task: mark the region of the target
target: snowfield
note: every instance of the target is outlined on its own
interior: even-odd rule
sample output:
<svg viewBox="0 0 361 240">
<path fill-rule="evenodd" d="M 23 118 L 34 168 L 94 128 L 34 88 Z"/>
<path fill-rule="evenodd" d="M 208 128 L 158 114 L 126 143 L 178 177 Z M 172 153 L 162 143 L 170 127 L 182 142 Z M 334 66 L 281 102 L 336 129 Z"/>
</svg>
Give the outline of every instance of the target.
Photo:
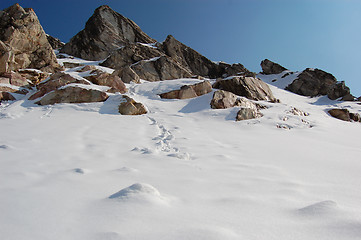
<svg viewBox="0 0 361 240">
<path fill-rule="evenodd" d="M 217 110 L 210 108 L 212 93 L 196 98 L 184 100 L 162 100 L 157 94 L 176 89 L 185 84 L 192 84 L 200 81 L 192 78 L 157 82 L 145 82 L 138 84 L 128 84 L 128 95 L 146 106 L 150 113 L 139 116 L 121 116 L 117 108 L 121 98 L 121 94 L 114 94 L 104 103 L 70 104 L 58 104 L 51 106 L 39 106 L 26 99 L 31 93 L 26 96 L 17 95 L 18 101 L 0 104 L 0 240 L 118 240 L 122 239 L 131 240 L 229 240 L 334 240 L 361 239 L 361 123 L 343 122 L 328 115 L 327 110 L 334 107 L 346 107 L 352 112 L 361 113 L 361 106 L 354 102 L 331 101 L 326 97 L 310 98 L 296 95 L 274 86 L 270 86 L 276 98 L 282 101 L 278 104 L 259 102 L 269 108 L 261 110 L 264 116 L 258 119 L 236 122 L 237 107 L 229 109 Z M 295 116 L 290 111 L 294 107 L 310 114 L 308 116 Z M 259 76 L 269 83 L 275 78 L 281 79 L 281 74 L 276 76 Z M 75 75 L 84 74 L 67 69 Z"/>
</svg>

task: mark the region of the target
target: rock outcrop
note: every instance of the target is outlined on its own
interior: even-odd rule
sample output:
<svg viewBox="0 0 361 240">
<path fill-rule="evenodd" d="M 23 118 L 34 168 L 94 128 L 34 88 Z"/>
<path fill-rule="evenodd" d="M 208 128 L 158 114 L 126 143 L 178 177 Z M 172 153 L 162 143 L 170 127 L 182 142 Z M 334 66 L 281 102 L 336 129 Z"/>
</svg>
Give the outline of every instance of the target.
<svg viewBox="0 0 361 240">
<path fill-rule="evenodd" d="M 111 88 L 110 91 L 110 92 L 114 93 L 116 92 L 125 93 L 127 90 L 126 86 L 120 78 L 120 77 L 114 74 L 111 74 L 104 72 L 99 71 L 99 72 L 96 71 L 97 74 L 86 77 L 85 78 L 93 83 L 97 85 L 107 86 Z"/>
<path fill-rule="evenodd" d="M 57 62 L 56 57 L 51 46 L 48 41 L 45 33 L 33 9 L 24 9 L 18 4 L 16 4 L 0 12 L 0 72 L 8 72 L 20 69 L 31 68 L 40 69 L 44 71 L 51 72 L 61 69 L 60 65 Z"/>
<path fill-rule="evenodd" d="M 236 118 L 237 121 L 239 121 L 253 119 L 262 117 L 263 115 L 259 110 L 252 108 L 241 108 L 238 112 Z"/>
<path fill-rule="evenodd" d="M 171 91 L 166 93 L 163 93 L 159 95 L 161 98 L 168 99 L 187 99 L 197 97 L 211 92 L 212 90 L 212 85 L 208 82 L 210 81 L 206 81 L 192 85 L 185 85 L 183 86 L 178 90 Z"/>
<path fill-rule="evenodd" d="M 59 72 L 52 75 L 48 81 L 43 82 L 38 85 L 37 86 L 38 91 L 31 96 L 30 95 L 29 100 L 34 100 L 45 95 L 46 94 L 59 88 L 67 85 L 72 83 L 76 83 L 89 85 L 90 84 L 86 81 L 77 79 L 66 73 L 60 72 Z"/>
<path fill-rule="evenodd" d="M 124 83 L 129 83 L 133 82 L 136 83 L 140 83 L 140 77 L 135 73 L 133 69 L 132 69 L 128 66 L 126 66 L 124 67 L 117 70 L 116 69 L 114 73 L 112 73 L 120 77 L 121 79 Z"/>
<path fill-rule="evenodd" d="M 101 91 L 93 89 L 88 89 L 77 86 L 66 86 L 68 87 L 58 89 L 49 93 L 39 100 L 36 104 L 43 105 L 52 105 L 58 103 L 81 103 L 98 102 L 102 102 L 107 100 L 108 96 L 107 94 Z"/>
<path fill-rule="evenodd" d="M 277 74 L 281 73 L 287 69 L 277 63 L 275 63 L 267 59 L 266 59 L 261 62 L 262 74 L 267 74 L 265 75 L 273 74 Z"/>
<path fill-rule="evenodd" d="M 257 105 L 251 101 L 243 97 L 240 97 L 230 92 L 222 90 L 216 90 L 218 91 L 214 92 L 213 97 L 211 101 L 211 108 L 214 109 L 224 109 L 233 107 L 238 106 L 244 108 L 258 109 Z"/>
<path fill-rule="evenodd" d="M 336 108 L 328 111 L 328 112 L 332 117 L 345 121 L 350 121 L 361 122 L 361 119 L 359 114 L 357 113 L 350 113 L 348 109 L 340 109 Z"/>
<path fill-rule="evenodd" d="M 262 100 L 274 102 L 277 102 L 277 99 L 274 97 L 272 92 L 268 85 L 259 79 L 258 78 L 250 77 L 238 76 L 240 77 L 234 77 L 230 79 L 216 81 L 213 85 L 213 89 L 214 88 L 231 92 L 239 96 L 242 96 L 252 100 Z"/>
<path fill-rule="evenodd" d="M 323 95 L 327 95 L 330 99 L 334 100 L 349 94 L 351 90 L 345 86 L 344 82 L 337 82 L 337 79 L 331 74 L 326 72 L 319 69 L 314 69 L 308 68 L 302 72 L 292 83 L 285 88 L 285 89 L 300 95 L 313 97 Z"/>
<path fill-rule="evenodd" d="M 190 78 L 193 74 L 190 72 L 171 58 L 167 56 L 162 56 L 151 59 L 147 60 L 143 60 L 135 64 L 131 67 L 138 76 L 142 79 L 150 81 L 156 81 L 176 79 L 183 78 Z"/>
<path fill-rule="evenodd" d="M 89 60 L 102 60 L 106 58 L 114 51 L 124 46 L 138 42 L 145 43 L 152 43 L 157 42 L 146 34 L 131 20 L 114 11 L 108 6 L 104 5 L 96 9 L 93 14 L 86 23 L 85 28 L 72 38 L 60 51 L 67 54 Z"/>
<path fill-rule="evenodd" d="M 2 83 L 9 84 L 20 87 L 28 87 L 29 85 L 29 83 L 27 79 L 20 74 L 16 72 L 7 72 L 0 74 L 0 82 Z"/>
<path fill-rule="evenodd" d="M 122 98 L 121 102 L 118 108 L 120 114 L 125 115 L 139 115 L 146 114 L 147 112 L 146 107 L 145 109 L 144 105 L 125 95 L 123 95 Z"/>
<path fill-rule="evenodd" d="M 62 48 L 65 44 L 66 43 L 60 42 L 62 41 L 57 38 L 53 37 L 52 36 L 47 34 L 46 37 L 47 35 L 47 39 L 52 48 L 55 50 Z"/>
</svg>

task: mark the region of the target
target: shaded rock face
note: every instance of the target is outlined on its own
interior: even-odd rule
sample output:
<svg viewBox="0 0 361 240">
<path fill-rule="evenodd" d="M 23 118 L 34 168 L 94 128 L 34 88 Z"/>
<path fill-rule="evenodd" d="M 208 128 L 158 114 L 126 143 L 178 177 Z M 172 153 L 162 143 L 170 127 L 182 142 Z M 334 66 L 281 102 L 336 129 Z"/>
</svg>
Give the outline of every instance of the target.
<svg viewBox="0 0 361 240">
<path fill-rule="evenodd" d="M 89 76 L 85 78 L 95 84 L 105 86 L 111 87 L 111 92 L 116 92 L 125 93 L 127 90 L 126 86 L 120 78 L 120 77 L 116 75 L 103 72 L 99 72 L 98 74 Z"/>
<path fill-rule="evenodd" d="M 160 51 L 153 47 L 144 45 L 145 44 L 137 43 L 135 44 L 129 44 L 113 52 L 111 56 L 105 61 L 101 64 L 103 66 L 115 69 L 117 69 L 134 64 L 142 60 L 146 60 L 151 59 L 157 57 L 163 56 L 164 54 L 160 52 Z"/>
<path fill-rule="evenodd" d="M 56 57 L 51 46 L 48 41 L 45 33 L 35 13 L 32 9 L 23 9 L 20 5 L 16 4 L 0 12 L 0 72 L 8 72 L 15 70 L 26 68 L 32 68 L 39 69 L 50 72 L 61 69 L 60 65 L 57 62 Z"/>
<path fill-rule="evenodd" d="M 220 80 L 214 83 L 213 88 L 214 88 L 231 92 L 239 96 L 242 96 L 252 100 L 262 100 L 274 102 L 277 102 L 277 99 L 273 95 L 271 90 L 266 83 L 257 78 L 251 77 L 245 77 L 241 76 L 239 77 L 233 77 L 232 79 Z"/>
<path fill-rule="evenodd" d="M 14 97 L 8 92 L 1 92 L 0 90 L 0 103 L 3 101 L 12 101 L 16 100 L 15 97 Z"/>
<path fill-rule="evenodd" d="M 140 83 L 140 78 L 129 66 L 125 66 L 127 67 L 124 67 L 115 71 L 116 72 L 112 73 L 118 76 L 119 76 L 124 83 L 129 83 L 133 82 L 136 83 Z"/>
<path fill-rule="evenodd" d="M 16 72 L 6 72 L 8 73 L 4 73 L 0 74 L 0 78 L 3 80 L 0 80 L 0 82 L 8 84 L 15 85 L 13 86 L 25 87 L 29 86 L 29 83 L 25 77 L 24 77 L 20 74 Z"/>
<path fill-rule="evenodd" d="M 87 89 L 79 87 L 71 86 L 62 89 L 58 89 L 44 96 L 40 101 L 36 102 L 36 104 L 43 105 L 52 105 L 58 103 L 81 103 L 98 102 L 102 102 L 106 100 L 107 100 L 108 96 L 107 94 L 101 91 L 93 89 Z"/>
<path fill-rule="evenodd" d="M 211 92 L 212 91 L 212 87 L 208 80 L 203 82 L 192 85 L 185 85 L 180 88 L 182 89 L 172 91 L 158 95 L 162 98 L 167 99 L 187 99 L 197 97 Z"/>
<path fill-rule="evenodd" d="M 350 113 L 349 110 L 345 109 L 332 109 L 327 112 L 333 117 L 344 121 L 350 121 L 361 122 L 361 118 L 359 114 L 357 113 Z"/>
<path fill-rule="evenodd" d="M 248 108 L 242 108 L 238 111 L 237 115 L 236 120 L 239 121 L 252 119 L 259 118 L 263 116 L 264 115 L 257 110 L 258 109 Z"/>
<path fill-rule="evenodd" d="M 258 106 L 254 103 L 246 98 L 240 97 L 230 92 L 222 90 L 216 90 L 218 91 L 214 92 L 213 97 L 211 101 L 211 108 L 216 109 L 222 109 L 229 108 L 237 106 L 244 108 L 258 109 Z"/>
<path fill-rule="evenodd" d="M 62 42 L 57 38 L 53 37 L 47 34 L 46 37 L 47 35 L 47 39 L 49 43 L 54 50 L 62 48 L 62 47 L 66 44 Z"/>
<path fill-rule="evenodd" d="M 240 73 L 252 73 L 241 64 L 234 64 L 232 65 L 224 63 L 217 64 L 211 61 L 196 51 L 175 39 L 171 34 L 166 39 L 162 44 L 160 48 L 162 49 L 164 53 L 172 58 L 180 64 L 186 68 L 194 75 L 213 78 L 224 77 L 236 75 Z"/>
<path fill-rule="evenodd" d="M 163 56 L 148 60 L 143 60 L 132 66 L 132 68 L 137 75 L 142 79 L 150 81 L 154 81 L 167 80 L 183 78 L 189 78 L 193 75 L 190 72 L 171 58 L 166 56 Z"/>
<path fill-rule="evenodd" d="M 31 81 L 33 85 L 36 85 L 50 76 L 50 74 L 45 72 L 38 71 L 29 69 L 23 69 L 18 71 L 22 77 Z"/>
<path fill-rule="evenodd" d="M 94 13 L 87 22 L 84 29 L 72 38 L 60 51 L 67 54 L 89 60 L 101 60 L 107 58 L 110 54 L 112 52 L 120 47 L 127 45 L 127 44 L 139 42 L 146 43 L 153 43 L 155 40 L 146 35 L 133 21 L 125 17 L 114 11 L 109 6 L 101 6 L 94 11 Z"/>
<path fill-rule="evenodd" d="M 45 95 L 46 94 L 59 88 L 60 87 L 73 83 L 76 83 L 89 85 L 89 83 L 83 80 L 79 80 L 75 78 L 68 74 L 62 72 L 58 72 L 58 73 L 53 74 L 48 81 L 41 83 L 37 86 L 38 91 L 31 96 L 30 95 L 29 100 L 34 100 Z"/>
<path fill-rule="evenodd" d="M 313 96 L 327 95 L 330 99 L 334 100 L 340 97 L 342 97 L 350 93 L 349 88 L 345 86 L 344 82 L 337 82 L 337 79 L 331 74 L 321 70 L 308 68 L 302 72 L 292 83 L 285 88 L 285 89 L 300 95 L 315 97 Z"/>
<path fill-rule="evenodd" d="M 282 66 L 267 59 L 266 59 L 261 62 L 262 73 L 265 74 L 277 74 L 281 73 L 287 69 Z"/>
<path fill-rule="evenodd" d="M 129 97 L 124 95 L 122 100 L 118 108 L 120 114 L 125 115 L 139 115 L 146 114 L 147 112 L 147 111 L 143 104 L 137 102 L 133 99 Z"/>
</svg>

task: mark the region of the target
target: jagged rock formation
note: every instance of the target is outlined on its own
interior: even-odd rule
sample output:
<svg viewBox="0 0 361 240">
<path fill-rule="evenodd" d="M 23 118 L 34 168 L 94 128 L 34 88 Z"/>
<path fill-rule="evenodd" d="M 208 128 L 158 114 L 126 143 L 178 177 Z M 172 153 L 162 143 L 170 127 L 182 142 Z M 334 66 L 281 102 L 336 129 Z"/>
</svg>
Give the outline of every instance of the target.
<svg viewBox="0 0 361 240">
<path fill-rule="evenodd" d="M 211 92 L 212 90 L 212 86 L 209 81 L 206 81 L 192 85 L 186 85 L 182 86 L 179 90 L 176 90 L 165 93 L 159 94 L 160 97 L 166 99 L 187 99 L 197 97 Z"/>
<path fill-rule="evenodd" d="M 234 77 L 230 79 L 220 80 L 213 84 L 213 88 L 214 88 L 231 92 L 239 96 L 243 96 L 249 99 L 254 100 L 262 100 L 274 102 L 277 102 L 277 99 L 273 95 L 271 90 L 266 83 L 257 78 L 240 76 L 241 77 Z"/>
<path fill-rule="evenodd" d="M 107 94 L 101 91 L 94 89 L 89 89 L 83 88 L 79 86 L 66 86 L 68 87 L 58 89 L 54 91 L 53 91 L 46 95 L 35 104 L 44 105 L 52 105 L 58 103 L 81 103 L 98 102 L 102 102 L 106 100 L 107 100 L 108 96 Z"/>
<path fill-rule="evenodd" d="M 277 63 L 275 63 L 267 59 L 266 59 L 261 62 L 262 74 L 267 74 L 265 75 L 272 74 L 277 74 L 281 73 L 287 69 Z"/>
<path fill-rule="evenodd" d="M 350 94 L 350 89 L 346 86 L 344 82 L 337 82 L 337 79 L 331 74 L 321 70 L 317 69 L 308 68 L 302 72 L 292 83 L 285 88 L 285 89 L 300 95 L 315 97 L 313 96 L 327 95 L 330 99 L 334 100 L 336 99 Z"/>
<path fill-rule="evenodd" d="M 66 43 L 60 42 L 62 41 L 57 38 L 53 37 L 52 36 L 47 34 L 46 37 L 47 35 L 47 39 L 49 43 L 53 49 L 58 49 L 62 48 L 65 44 Z"/>
<path fill-rule="evenodd" d="M 144 105 L 125 95 L 124 95 L 118 108 L 119 113 L 123 115 L 139 115 L 146 114 L 147 112 L 146 107 L 145 109 Z"/>
<path fill-rule="evenodd" d="M 60 65 L 58 65 L 54 52 L 48 41 L 45 33 L 33 9 L 23 9 L 18 3 L 6 9 L 0 11 L 0 72 L 8 72 L 15 70 L 26 68 L 32 68 L 39 69 L 50 72 L 61 69 Z"/>
<path fill-rule="evenodd" d="M 89 60 L 101 60 L 107 58 L 111 53 L 119 48 L 129 44 L 133 44 L 137 42 L 146 43 L 152 43 L 156 41 L 146 34 L 131 20 L 114 11 L 108 6 L 104 5 L 96 9 L 91 17 L 87 22 L 84 29 L 72 38 L 60 51 L 63 53 Z"/>
</svg>

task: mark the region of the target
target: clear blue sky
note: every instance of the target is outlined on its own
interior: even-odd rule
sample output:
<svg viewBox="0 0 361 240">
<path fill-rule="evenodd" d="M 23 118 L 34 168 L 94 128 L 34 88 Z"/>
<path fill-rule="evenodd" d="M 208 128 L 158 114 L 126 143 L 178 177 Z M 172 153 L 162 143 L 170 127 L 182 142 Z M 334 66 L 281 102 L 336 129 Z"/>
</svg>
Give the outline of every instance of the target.
<svg viewBox="0 0 361 240">
<path fill-rule="evenodd" d="M 214 61 L 223 61 L 231 63 L 240 62 L 252 71 L 260 72 L 260 61 L 266 58 L 277 62 L 291 70 L 302 70 L 308 67 L 319 68 L 329 72 L 336 76 L 339 81 L 344 80 L 355 96 L 361 96 L 361 41 L 361 0 L 355 0 L 150 0 L 31 0 L 0 0 L 0 9 L 5 8 L 17 2 L 24 7 L 32 7 L 36 12 L 46 32 L 66 42 L 74 35 L 84 27 L 86 21 L 92 14 L 95 8 L 105 3 L 118 12 L 134 21 L 149 35 L 159 41 L 163 41 L 169 33 L 176 38 Z"/>
</svg>

